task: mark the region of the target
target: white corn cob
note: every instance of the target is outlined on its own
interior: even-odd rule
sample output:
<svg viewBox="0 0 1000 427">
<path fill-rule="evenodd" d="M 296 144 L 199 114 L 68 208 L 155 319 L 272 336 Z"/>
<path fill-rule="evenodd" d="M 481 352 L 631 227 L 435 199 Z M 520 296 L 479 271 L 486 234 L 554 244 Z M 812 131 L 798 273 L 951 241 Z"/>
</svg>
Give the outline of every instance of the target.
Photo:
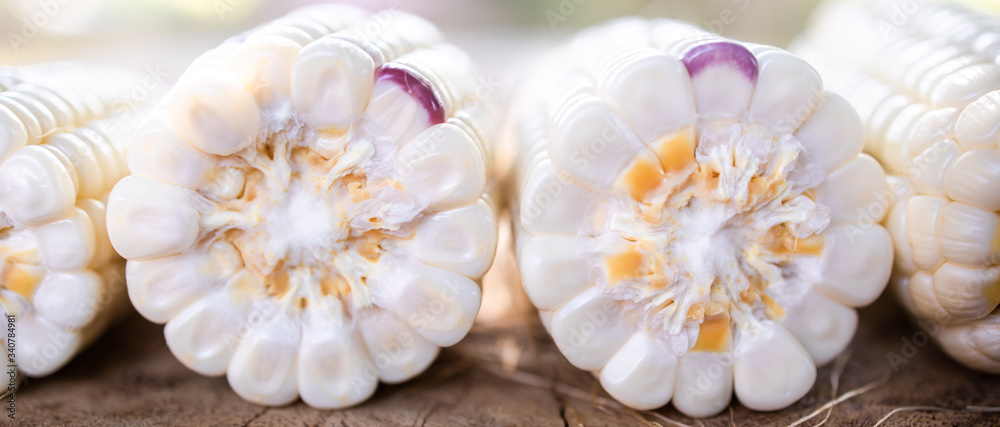
<svg viewBox="0 0 1000 427">
<path fill-rule="evenodd" d="M 833 88 L 844 94 L 866 122 L 866 149 L 885 166 L 896 193 L 886 224 L 894 240 L 896 252 L 893 285 L 904 304 L 949 355 L 969 367 L 1000 374 L 1000 226 L 1000 67 L 1000 18 L 978 14 L 953 5 L 916 2 L 881 1 L 832 3 L 816 13 L 813 25 L 800 42 L 802 52 L 810 53 Z"/>
<path fill-rule="evenodd" d="M 780 49 L 729 41 L 677 21 L 625 19 L 583 31 L 567 46 L 551 54 L 533 76 L 515 107 L 519 145 L 513 204 L 519 263 L 524 286 L 560 350 L 577 367 L 595 372 L 606 391 L 624 404 L 644 410 L 672 403 L 683 413 L 697 417 L 713 415 L 727 406 L 734 392 L 741 403 L 754 410 L 775 410 L 795 402 L 812 387 L 818 366 L 834 359 L 850 342 L 858 322 L 854 308 L 873 302 L 888 281 L 892 257 L 891 239 L 883 227 L 859 222 L 855 210 L 874 202 L 886 185 L 884 172 L 870 156 L 862 154 L 862 123 L 844 99 L 824 92 L 818 75 L 806 62 Z"/>
<path fill-rule="evenodd" d="M 128 123 L 121 120 L 126 107 L 114 107 L 140 80 L 131 72 L 77 63 L 56 63 L 26 67 L 0 67 L 0 301 L 7 316 L 14 316 L 14 354 L 19 372 L 31 376 L 45 376 L 62 366 L 128 306 L 124 286 L 124 263 L 109 244 L 105 223 L 105 202 L 112 187 L 126 172 L 125 145 Z"/>
<path fill-rule="evenodd" d="M 226 375 L 234 391 L 246 400 L 265 405 L 283 405 L 299 397 L 315 408 L 339 408 L 359 403 L 371 396 L 379 382 L 400 383 L 425 371 L 442 347 L 455 344 L 470 330 L 481 303 L 479 281 L 493 260 L 497 236 L 495 205 L 486 191 L 491 164 L 484 111 L 473 100 L 477 77 L 466 54 L 443 42 L 437 28 L 412 14 L 389 12 L 371 17 L 353 7 L 326 5 L 304 8 L 231 40 L 196 59 L 130 144 L 128 163 L 132 175 L 122 180 L 110 195 L 108 223 L 112 244 L 127 260 L 128 293 L 136 309 L 151 321 L 165 323 L 166 344 L 183 364 L 204 375 Z"/>
</svg>

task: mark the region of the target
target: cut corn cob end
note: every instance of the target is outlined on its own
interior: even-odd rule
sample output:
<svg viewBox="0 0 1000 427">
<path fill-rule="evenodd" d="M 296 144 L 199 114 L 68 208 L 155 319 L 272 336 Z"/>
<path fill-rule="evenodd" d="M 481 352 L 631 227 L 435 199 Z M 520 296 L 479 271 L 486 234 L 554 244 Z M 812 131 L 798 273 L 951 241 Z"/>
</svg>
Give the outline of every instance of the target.
<svg viewBox="0 0 1000 427">
<path fill-rule="evenodd" d="M 1000 374 L 1000 323 L 997 319 L 1000 300 L 1000 166 L 1000 28 L 996 17 L 981 15 L 954 5 L 929 3 L 918 6 L 903 22 L 893 18 L 898 2 L 878 1 L 869 3 L 832 3 L 819 13 L 800 43 L 802 52 L 816 56 L 815 61 L 834 89 L 844 93 L 866 122 L 866 149 L 886 167 L 896 196 L 886 223 L 895 244 L 895 269 L 892 283 L 902 303 L 951 357 L 972 368 Z"/>
<path fill-rule="evenodd" d="M 793 403 L 813 387 L 817 366 L 831 361 L 849 344 L 858 322 L 855 308 L 870 303 L 882 292 L 889 278 L 892 256 L 891 238 L 878 221 L 863 221 L 856 214 L 886 192 L 885 172 L 863 149 L 862 123 L 844 99 L 824 92 L 818 74 L 804 61 L 780 49 L 732 42 L 675 21 L 626 19 L 585 31 L 544 60 L 515 107 L 520 145 L 513 204 L 517 236 L 517 254 L 524 287 L 560 350 L 574 366 L 595 372 L 606 391 L 622 403 L 638 409 L 657 408 L 671 401 L 679 411 L 698 418 L 718 413 L 728 405 L 734 392 L 741 403 L 754 410 L 777 410 Z"/>
<path fill-rule="evenodd" d="M 106 201 L 109 190 L 126 171 L 123 133 L 128 124 L 117 119 L 126 109 L 112 107 L 139 80 L 132 72 L 76 63 L 56 63 L 25 67 L 0 67 L 0 302 L 7 317 L 8 331 L 5 360 L 22 374 L 34 377 L 48 375 L 63 366 L 128 306 L 124 286 L 124 263 L 111 247 L 105 228 Z"/>
<path fill-rule="evenodd" d="M 301 9 L 223 44 L 195 61 L 136 136 L 127 158 L 132 175 L 117 184 L 109 200 L 108 227 L 113 245 L 127 260 L 128 293 L 136 309 L 150 320 L 164 324 L 169 350 L 187 367 L 204 375 L 226 375 L 234 391 L 246 400 L 263 405 L 284 405 L 299 398 L 316 408 L 341 408 L 365 401 L 380 382 L 399 383 L 424 372 L 442 347 L 454 345 L 469 331 L 481 304 L 479 281 L 492 262 L 497 236 L 495 205 L 487 188 L 491 173 L 486 114 L 473 98 L 477 77 L 466 54 L 441 41 L 439 32 L 428 22 L 404 13 L 390 13 L 388 20 L 373 18 L 353 7 L 325 5 Z"/>
</svg>

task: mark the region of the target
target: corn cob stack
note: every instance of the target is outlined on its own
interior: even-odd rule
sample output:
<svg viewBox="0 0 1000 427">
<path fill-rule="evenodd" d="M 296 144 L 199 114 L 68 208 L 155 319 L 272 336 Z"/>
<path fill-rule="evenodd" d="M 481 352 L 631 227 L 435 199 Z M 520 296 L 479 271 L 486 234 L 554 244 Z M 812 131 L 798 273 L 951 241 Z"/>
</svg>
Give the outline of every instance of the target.
<svg viewBox="0 0 1000 427">
<path fill-rule="evenodd" d="M 866 149 L 888 170 L 895 196 L 887 222 L 896 250 L 893 286 L 904 305 L 950 356 L 969 367 L 1000 374 L 1000 244 L 1000 133 L 1000 18 L 978 14 L 953 5 L 910 2 L 836 2 L 817 12 L 815 22 L 800 42 L 801 51 L 816 55 L 815 61 L 834 89 L 845 95 L 866 122 Z"/>
<path fill-rule="evenodd" d="M 65 364 L 127 307 L 122 260 L 114 252 L 106 235 L 105 206 L 110 188 L 126 173 L 125 150 L 127 123 L 120 120 L 130 107 L 120 102 L 140 80 L 131 72 L 75 63 L 54 63 L 27 67 L 0 67 L 0 261 L 0 298 L 8 323 L 8 334 L 15 333 L 13 347 L 9 339 L 5 344 L 6 360 L 28 376 L 46 376 Z"/>
<path fill-rule="evenodd" d="M 873 302 L 888 281 L 892 257 L 891 238 L 881 225 L 859 223 L 855 211 L 873 202 L 887 184 L 877 161 L 862 153 L 862 123 L 843 98 L 824 92 L 818 74 L 802 60 L 777 48 L 733 42 L 676 21 L 625 19 L 587 30 L 543 61 L 515 107 L 519 146 L 513 204 L 519 263 L 524 286 L 559 349 L 577 367 L 594 372 L 607 392 L 624 404 L 645 410 L 671 402 L 683 413 L 697 417 L 713 415 L 727 406 L 734 391 L 741 404 L 756 410 L 775 410 L 794 403 L 812 387 L 818 365 L 831 361 L 848 345 L 857 325 L 855 308 Z"/>
<path fill-rule="evenodd" d="M 370 16 L 353 7 L 326 5 L 303 8 L 226 42 L 195 60 L 157 110 L 140 128 L 129 150 L 128 164 L 132 174 L 117 185 L 110 196 L 108 225 L 112 244 L 127 260 L 128 293 L 136 309 L 151 321 L 165 323 L 166 342 L 176 357 L 191 369 L 205 375 L 226 375 L 234 391 L 247 400 L 264 405 L 283 405 L 300 397 L 316 408 L 339 408 L 359 403 L 373 394 L 378 382 L 400 383 L 425 371 L 441 347 L 456 344 L 470 329 L 481 303 L 479 280 L 492 263 L 497 237 L 495 205 L 487 191 L 490 163 L 486 115 L 474 96 L 477 77 L 466 54 L 443 42 L 437 28 L 414 16 L 392 11 Z"/>
</svg>

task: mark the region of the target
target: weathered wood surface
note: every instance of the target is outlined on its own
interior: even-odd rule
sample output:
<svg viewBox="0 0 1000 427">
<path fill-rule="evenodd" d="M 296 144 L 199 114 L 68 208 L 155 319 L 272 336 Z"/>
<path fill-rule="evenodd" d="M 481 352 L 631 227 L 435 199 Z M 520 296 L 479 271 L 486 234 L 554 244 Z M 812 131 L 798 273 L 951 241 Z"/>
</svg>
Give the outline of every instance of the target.
<svg viewBox="0 0 1000 427">
<path fill-rule="evenodd" d="M 186 369 L 173 358 L 164 344 L 161 326 L 152 325 L 136 315 L 112 330 L 57 375 L 28 382 L 18 395 L 17 417 L 22 425 L 112 425 L 357 426 L 391 425 L 410 426 L 498 425 L 560 426 L 565 425 L 641 425 L 652 422 L 671 425 L 656 415 L 625 410 L 609 403 L 593 377 L 570 366 L 558 353 L 535 319 L 528 317 L 518 325 L 496 329 L 477 328 L 465 341 L 445 351 L 428 372 L 407 384 L 381 387 L 371 400 L 355 408 L 339 411 L 316 411 L 299 402 L 283 408 L 264 408 L 247 403 L 231 392 L 225 378 L 205 378 Z M 839 395 L 891 375 L 886 383 L 835 406 L 826 425 L 872 425 L 894 408 L 920 405 L 964 410 L 967 406 L 1000 406 L 1000 377 L 978 374 L 958 366 L 932 345 L 922 346 L 894 373 L 888 355 L 891 351 L 904 357 L 904 339 L 912 341 L 917 331 L 888 300 L 862 311 L 862 328 L 851 347 L 852 352 L 840 379 Z M 822 368 L 815 386 L 804 399 L 782 412 L 754 413 L 737 404 L 717 417 L 700 421 L 706 425 L 788 425 L 831 400 L 831 366 Z M 1000 414 L 908 411 L 896 414 L 884 425 L 1000 425 Z M 668 407 L 657 412 L 664 417 L 691 425 L 699 424 Z M 804 424 L 815 425 L 822 415 Z"/>
</svg>

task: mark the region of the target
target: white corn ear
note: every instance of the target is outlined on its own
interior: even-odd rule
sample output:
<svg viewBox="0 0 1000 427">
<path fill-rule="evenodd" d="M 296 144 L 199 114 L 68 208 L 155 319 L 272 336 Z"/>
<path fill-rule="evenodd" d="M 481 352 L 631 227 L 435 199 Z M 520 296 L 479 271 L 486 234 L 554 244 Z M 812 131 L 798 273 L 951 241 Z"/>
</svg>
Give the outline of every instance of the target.
<svg viewBox="0 0 1000 427">
<path fill-rule="evenodd" d="M 435 359 L 440 347 L 454 345 L 469 331 L 482 301 L 479 280 L 493 261 L 497 237 L 496 205 L 491 195 L 491 155 L 488 115 L 476 96 L 477 75 L 465 53 L 446 43 L 433 25 L 412 15 L 390 11 L 371 16 L 350 6 L 324 5 L 304 8 L 229 40 L 195 60 L 137 133 L 127 154 L 131 173 L 111 193 L 107 217 L 111 243 L 127 260 L 128 295 L 139 312 L 152 321 L 165 324 L 166 343 L 181 363 L 204 375 L 226 375 L 235 393 L 256 404 L 282 405 L 300 398 L 315 408 L 339 408 L 358 404 L 372 395 L 379 381 L 396 384 L 420 374 Z"/>
<path fill-rule="evenodd" d="M 518 151 L 511 199 L 519 264 L 524 287 L 562 353 L 577 367 L 594 372 L 610 395 L 629 406 L 647 410 L 671 402 L 684 414 L 702 418 L 722 411 L 734 395 L 751 410 L 774 410 L 792 404 L 812 388 L 817 366 L 831 361 L 848 345 L 858 323 L 855 309 L 877 298 L 888 281 L 892 256 L 891 241 L 883 226 L 856 217 L 856 209 L 872 204 L 887 187 L 881 166 L 862 152 L 862 124 L 854 110 L 839 96 L 824 92 L 818 74 L 804 61 L 780 49 L 731 41 L 677 21 L 628 18 L 582 31 L 568 44 L 548 54 L 529 77 L 511 113 Z"/>
<path fill-rule="evenodd" d="M 1000 18 L 971 11 L 955 5 L 918 2 L 878 1 L 870 2 L 831 2 L 818 10 L 809 29 L 798 42 L 798 50 L 813 60 L 834 89 L 845 95 L 866 122 L 866 149 L 887 168 L 895 195 L 893 204 L 880 207 L 890 212 L 886 223 L 895 243 L 895 267 L 892 281 L 902 302 L 949 355 L 971 368 L 1000 374 L 1000 324 L 997 320 L 1000 297 L 1000 122 Z"/>
<path fill-rule="evenodd" d="M 87 64 L 62 62 L 23 67 L 0 67 L 0 299 L 9 324 L 8 332 L 15 335 L 3 346 L 15 351 L 9 364 L 15 364 L 22 375 L 43 376 L 58 370 L 127 308 L 123 260 L 114 253 L 107 236 L 105 218 L 107 196 L 114 184 L 126 173 L 125 144 L 131 121 L 124 118 L 132 106 L 118 105 L 140 81 L 139 76 L 130 71 Z"/>
</svg>

